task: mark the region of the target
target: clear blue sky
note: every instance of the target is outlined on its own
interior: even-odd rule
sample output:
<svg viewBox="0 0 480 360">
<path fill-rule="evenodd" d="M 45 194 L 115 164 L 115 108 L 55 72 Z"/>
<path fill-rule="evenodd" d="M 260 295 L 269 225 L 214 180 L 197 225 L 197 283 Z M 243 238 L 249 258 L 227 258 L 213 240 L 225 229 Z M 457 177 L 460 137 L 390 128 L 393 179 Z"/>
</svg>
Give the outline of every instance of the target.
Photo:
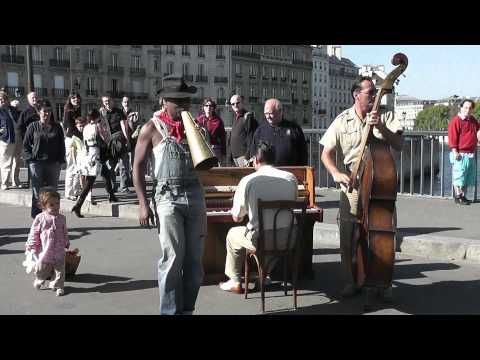
<svg viewBox="0 0 480 360">
<path fill-rule="evenodd" d="M 423 99 L 439 99 L 454 95 L 473 97 L 480 97 L 480 45 L 342 45 L 342 56 L 347 58 L 359 66 L 367 64 L 378 65 L 385 65 L 385 70 L 388 74 L 394 67 L 391 63 L 392 56 L 397 52 L 403 52 L 409 58 L 409 65 L 403 74 L 407 77 L 400 76 L 400 82 L 396 87 L 396 92 L 402 95 L 408 95 Z"/>
</svg>

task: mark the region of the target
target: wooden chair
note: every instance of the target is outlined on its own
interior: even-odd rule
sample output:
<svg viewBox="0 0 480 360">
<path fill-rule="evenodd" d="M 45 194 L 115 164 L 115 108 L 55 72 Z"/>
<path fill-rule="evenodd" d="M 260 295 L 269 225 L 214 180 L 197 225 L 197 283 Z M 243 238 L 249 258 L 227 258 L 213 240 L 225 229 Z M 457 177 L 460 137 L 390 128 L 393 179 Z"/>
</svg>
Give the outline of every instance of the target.
<svg viewBox="0 0 480 360">
<path fill-rule="evenodd" d="M 283 260 L 283 282 L 285 297 L 287 294 L 287 267 L 289 262 L 289 258 L 293 255 L 292 280 L 294 309 L 297 310 L 297 289 L 296 285 L 299 269 L 299 257 L 301 253 L 300 242 L 302 238 L 303 228 L 303 220 L 306 214 L 306 202 L 302 201 L 290 201 L 286 200 L 272 201 L 263 201 L 258 198 L 258 216 L 259 224 L 257 246 L 255 251 L 246 248 L 245 265 L 245 299 L 247 299 L 248 293 L 249 271 L 249 258 L 253 257 L 257 264 L 260 287 L 262 312 L 265 313 L 265 279 L 267 267 L 266 261 L 266 256 L 270 255 L 278 257 Z M 279 248 L 277 241 L 277 217 L 282 211 L 286 211 L 291 214 L 288 229 L 288 239 L 285 248 Z M 274 210 L 273 231 L 273 242 L 267 251 L 265 247 L 264 216 L 263 211 L 268 209 Z M 297 220 L 297 232 L 294 231 L 295 226 L 294 221 L 295 217 Z M 294 212 L 295 208 L 299 210 Z"/>
</svg>

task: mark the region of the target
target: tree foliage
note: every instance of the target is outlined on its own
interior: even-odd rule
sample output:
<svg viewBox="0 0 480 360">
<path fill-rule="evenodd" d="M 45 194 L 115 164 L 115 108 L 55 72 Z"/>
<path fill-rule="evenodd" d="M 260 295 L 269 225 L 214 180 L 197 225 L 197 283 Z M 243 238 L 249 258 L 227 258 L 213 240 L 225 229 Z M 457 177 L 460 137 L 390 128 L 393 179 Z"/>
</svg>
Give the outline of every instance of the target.
<svg viewBox="0 0 480 360">
<path fill-rule="evenodd" d="M 474 112 L 474 114 L 473 114 L 475 118 L 479 121 L 480 121 L 480 101 L 477 101 L 475 105 Z"/>
<path fill-rule="evenodd" d="M 429 107 L 425 109 L 418 113 L 415 121 L 414 130 L 446 130 L 448 127 L 448 123 L 451 117 L 451 110 L 448 106 L 442 105 L 437 106 Z"/>
</svg>

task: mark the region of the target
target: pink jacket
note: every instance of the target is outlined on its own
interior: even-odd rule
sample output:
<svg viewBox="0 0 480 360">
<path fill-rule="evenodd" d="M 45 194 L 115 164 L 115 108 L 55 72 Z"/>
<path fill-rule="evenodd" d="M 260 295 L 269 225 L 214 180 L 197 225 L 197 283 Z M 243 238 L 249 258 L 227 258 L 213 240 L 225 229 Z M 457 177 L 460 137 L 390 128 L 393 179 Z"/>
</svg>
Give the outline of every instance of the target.
<svg viewBox="0 0 480 360">
<path fill-rule="evenodd" d="M 26 244 L 26 249 L 34 252 L 41 262 L 52 264 L 63 259 L 65 256 L 65 248 L 69 248 L 70 244 L 66 224 L 66 220 L 65 216 L 61 214 L 54 216 L 49 214 L 44 211 L 36 216 L 32 225 L 30 231 Z"/>
</svg>

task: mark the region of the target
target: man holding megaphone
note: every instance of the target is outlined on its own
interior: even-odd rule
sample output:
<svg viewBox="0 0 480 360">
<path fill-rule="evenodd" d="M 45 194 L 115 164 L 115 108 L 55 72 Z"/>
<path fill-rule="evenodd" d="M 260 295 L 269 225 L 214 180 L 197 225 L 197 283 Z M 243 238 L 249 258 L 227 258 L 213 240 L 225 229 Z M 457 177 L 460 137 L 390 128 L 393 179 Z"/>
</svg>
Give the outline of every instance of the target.
<svg viewBox="0 0 480 360">
<path fill-rule="evenodd" d="M 135 189 L 139 200 L 139 221 L 141 226 L 150 227 L 150 221 L 154 225 L 154 217 L 146 196 L 145 172 L 147 160 L 153 153 L 154 173 L 156 180 L 153 203 L 160 241 L 161 253 L 158 265 L 158 278 L 161 314 L 189 314 L 193 312 L 199 289 L 203 279 L 202 257 L 207 228 L 206 208 L 202 185 L 195 170 L 182 121 L 181 112 L 189 110 L 191 95 L 196 92 L 195 86 L 188 86 L 182 77 L 177 75 L 169 75 L 163 79 L 163 88 L 158 91 L 163 105 L 162 110 L 154 113 L 153 118 L 142 127 L 137 141 L 133 171 Z"/>
</svg>

